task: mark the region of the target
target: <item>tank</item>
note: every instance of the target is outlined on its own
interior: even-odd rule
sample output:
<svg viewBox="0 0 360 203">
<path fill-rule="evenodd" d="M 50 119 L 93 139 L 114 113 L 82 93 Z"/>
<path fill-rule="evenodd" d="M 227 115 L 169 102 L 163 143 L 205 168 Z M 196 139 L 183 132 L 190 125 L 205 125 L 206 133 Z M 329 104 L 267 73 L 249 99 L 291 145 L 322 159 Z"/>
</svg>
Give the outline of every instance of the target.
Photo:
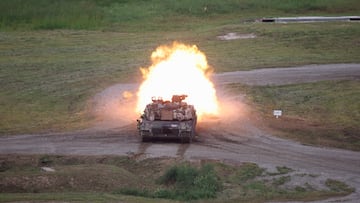
<svg viewBox="0 0 360 203">
<path fill-rule="evenodd" d="M 148 104 L 140 118 L 137 121 L 138 123 L 137 127 L 140 135 L 143 141 L 149 141 L 155 138 L 165 138 L 178 139 L 183 142 L 187 142 L 190 143 L 195 135 L 195 131 L 197 119 L 196 111 L 193 105 L 190 105 L 183 101 L 188 95 L 173 95 L 171 101 L 165 101 L 160 97 L 157 98 L 155 97 L 152 98 L 152 103 Z"/>
</svg>

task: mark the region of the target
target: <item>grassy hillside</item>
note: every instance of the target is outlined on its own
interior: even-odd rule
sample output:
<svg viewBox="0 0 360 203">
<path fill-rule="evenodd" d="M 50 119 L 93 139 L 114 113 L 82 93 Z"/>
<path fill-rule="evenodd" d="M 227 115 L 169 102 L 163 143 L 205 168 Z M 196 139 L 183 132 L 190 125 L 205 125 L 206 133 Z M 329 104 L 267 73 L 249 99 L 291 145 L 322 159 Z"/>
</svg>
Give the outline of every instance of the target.
<svg viewBox="0 0 360 203">
<path fill-rule="evenodd" d="M 177 1 L 169 0 L 65 0 L 61 1 L 57 0 L 2 0 L 0 3 L 0 30 L 28 30 L 51 29 L 88 29 L 92 30 L 101 29 L 108 29 L 120 31 L 130 30 L 137 31 L 167 29 L 190 29 L 195 25 L 199 26 L 199 22 L 216 23 L 231 21 L 242 21 L 267 16 L 273 16 L 284 15 L 288 16 L 299 15 L 310 15 L 314 14 L 327 15 L 340 15 L 344 14 L 353 15 L 358 15 L 360 4 L 358 0 L 304 0 L 300 1 L 294 0 L 230 0 L 226 1 L 212 0 L 198 0 L 196 1 L 188 0 Z"/>
</svg>

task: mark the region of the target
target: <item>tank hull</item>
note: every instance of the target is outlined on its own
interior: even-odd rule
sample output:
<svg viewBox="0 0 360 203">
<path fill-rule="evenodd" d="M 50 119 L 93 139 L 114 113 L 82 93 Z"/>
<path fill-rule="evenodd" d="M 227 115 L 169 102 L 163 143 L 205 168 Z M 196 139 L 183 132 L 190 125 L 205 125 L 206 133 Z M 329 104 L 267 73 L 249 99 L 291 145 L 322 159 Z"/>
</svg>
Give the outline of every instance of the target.
<svg viewBox="0 0 360 203">
<path fill-rule="evenodd" d="M 139 127 L 139 133 L 143 141 L 148 141 L 161 138 L 162 139 L 177 139 L 183 142 L 191 142 L 195 135 L 196 121 L 196 117 L 195 119 L 183 121 L 175 121 L 177 120 L 169 121 L 160 121 L 156 120 L 152 121 L 144 120 L 140 123 L 139 124 L 138 129 Z"/>
</svg>

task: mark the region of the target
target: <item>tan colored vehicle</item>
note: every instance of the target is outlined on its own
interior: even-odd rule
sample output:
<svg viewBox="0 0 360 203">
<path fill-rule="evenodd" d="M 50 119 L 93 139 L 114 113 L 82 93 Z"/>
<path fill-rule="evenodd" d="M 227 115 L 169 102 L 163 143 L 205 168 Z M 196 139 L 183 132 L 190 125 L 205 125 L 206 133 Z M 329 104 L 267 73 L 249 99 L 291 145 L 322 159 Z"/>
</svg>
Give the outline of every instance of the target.
<svg viewBox="0 0 360 203">
<path fill-rule="evenodd" d="M 180 140 L 183 142 L 188 142 L 190 143 L 195 135 L 195 131 L 197 119 L 196 111 L 193 105 L 189 105 L 183 101 L 188 95 L 173 95 L 172 100 L 170 101 L 165 101 L 161 98 L 152 97 L 152 103 L 148 104 L 145 109 L 140 119 L 137 120 L 139 133 L 143 141 L 147 141 L 153 138 L 175 138 Z"/>
</svg>

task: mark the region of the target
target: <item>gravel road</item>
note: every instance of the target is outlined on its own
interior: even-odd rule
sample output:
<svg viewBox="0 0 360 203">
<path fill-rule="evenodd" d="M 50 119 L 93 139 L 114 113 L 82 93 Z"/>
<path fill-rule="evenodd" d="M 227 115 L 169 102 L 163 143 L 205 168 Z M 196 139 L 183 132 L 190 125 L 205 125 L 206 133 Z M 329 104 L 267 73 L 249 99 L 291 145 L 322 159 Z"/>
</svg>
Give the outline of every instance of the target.
<svg viewBox="0 0 360 203">
<path fill-rule="evenodd" d="M 262 69 L 250 71 L 241 71 L 216 74 L 214 80 L 221 96 L 220 101 L 226 113 L 218 118 L 206 119 L 199 123 L 198 136 L 192 144 L 184 144 L 173 142 L 161 142 L 141 143 L 136 131 L 136 125 L 135 121 L 137 116 L 130 112 L 134 104 L 134 99 L 122 96 L 123 92 L 134 93 L 139 85 L 135 84 L 118 84 L 110 87 L 101 92 L 94 97 L 94 112 L 98 117 L 98 123 L 92 128 L 75 132 L 32 135 L 0 136 L 0 154 L 16 153 L 21 154 L 43 154 L 106 155 L 132 155 L 145 158 L 166 156 L 175 157 L 182 157 L 189 160 L 206 159 L 214 159 L 232 163 L 247 162 L 253 162 L 270 170 L 275 170 L 276 166 L 287 166 L 301 173 L 322 175 L 322 177 L 343 180 L 357 191 L 348 196 L 319 201 L 317 202 L 358 202 L 360 198 L 360 152 L 356 152 L 338 149 L 313 147 L 302 145 L 296 142 L 275 137 L 261 127 L 261 120 L 244 101 L 242 95 L 232 95 L 224 90 L 224 84 L 231 83 L 242 83 L 252 85 L 275 85 L 310 82 L 324 80 L 353 79 L 360 79 L 360 64 L 331 64 L 327 65 L 312 65 L 299 67 Z"/>
</svg>

